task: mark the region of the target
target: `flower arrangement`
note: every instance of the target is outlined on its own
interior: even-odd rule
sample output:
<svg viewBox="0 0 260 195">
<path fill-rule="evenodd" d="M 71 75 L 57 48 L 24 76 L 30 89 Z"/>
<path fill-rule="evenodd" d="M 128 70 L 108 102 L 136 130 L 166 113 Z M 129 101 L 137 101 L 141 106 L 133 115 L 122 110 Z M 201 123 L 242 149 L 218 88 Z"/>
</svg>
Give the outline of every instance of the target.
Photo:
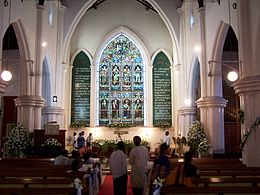
<svg viewBox="0 0 260 195">
<path fill-rule="evenodd" d="M 18 150 L 24 150 L 30 145 L 29 136 L 27 131 L 23 125 L 21 124 L 17 124 L 8 134 L 7 140 L 8 148 L 9 151 Z"/>
<path fill-rule="evenodd" d="M 251 132 L 255 130 L 256 128 L 260 123 L 260 117 L 259 115 L 251 126 L 249 130 L 244 133 L 246 134 L 244 134 L 240 144 L 240 149 L 242 150 Z"/>
<path fill-rule="evenodd" d="M 163 187 L 165 180 L 164 178 L 156 177 L 158 178 L 154 179 L 153 184 L 153 194 L 159 195 L 160 193 L 160 189 Z"/>
<path fill-rule="evenodd" d="M 160 122 L 158 122 L 153 126 L 163 129 L 168 128 L 172 127 L 171 126 L 169 122 L 158 121 Z"/>
<path fill-rule="evenodd" d="M 50 147 L 54 146 L 55 147 L 56 146 L 61 147 L 62 146 L 61 143 L 59 143 L 57 139 L 53 138 L 49 138 L 41 145 L 44 146 Z"/>
<path fill-rule="evenodd" d="M 73 121 L 70 126 L 70 127 L 75 128 L 83 128 L 88 126 L 86 122 L 82 120 L 77 120 L 79 121 Z"/>
<path fill-rule="evenodd" d="M 188 134 L 188 145 L 195 151 L 203 152 L 207 153 L 210 147 L 206 138 L 206 135 L 202 127 L 200 122 L 197 120 L 195 121 L 194 121 L 189 129 Z"/>
<path fill-rule="evenodd" d="M 117 123 L 107 124 L 107 127 L 112 128 L 129 128 L 134 126 L 134 124 L 133 123 L 121 122 L 119 123 Z"/>
<path fill-rule="evenodd" d="M 57 139 L 53 138 L 48 138 L 42 145 L 42 155 L 45 157 L 55 157 L 61 154 L 63 149 L 61 144 Z"/>
<path fill-rule="evenodd" d="M 79 178 L 75 178 L 73 182 L 74 188 L 78 190 L 79 188 L 80 190 L 84 188 L 83 187 L 81 180 Z"/>
</svg>

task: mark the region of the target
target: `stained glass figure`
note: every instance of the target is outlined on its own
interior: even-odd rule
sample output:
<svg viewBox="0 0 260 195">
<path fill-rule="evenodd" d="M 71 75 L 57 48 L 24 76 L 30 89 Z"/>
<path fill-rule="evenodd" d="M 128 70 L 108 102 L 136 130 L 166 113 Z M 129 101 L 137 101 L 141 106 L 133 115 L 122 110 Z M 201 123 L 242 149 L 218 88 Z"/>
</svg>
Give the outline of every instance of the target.
<svg viewBox="0 0 260 195">
<path fill-rule="evenodd" d="M 103 125 L 121 122 L 130 122 L 134 123 L 138 122 L 138 126 L 143 124 L 144 109 L 143 102 L 144 102 L 143 95 L 144 88 L 143 77 L 144 72 L 142 55 L 140 51 L 134 42 L 127 36 L 123 34 L 119 34 L 110 40 L 104 49 L 100 57 L 99 62 L 98 74 L 99 74 L 98 86 L 99 94 L 99 125 Z"/>
</svg>

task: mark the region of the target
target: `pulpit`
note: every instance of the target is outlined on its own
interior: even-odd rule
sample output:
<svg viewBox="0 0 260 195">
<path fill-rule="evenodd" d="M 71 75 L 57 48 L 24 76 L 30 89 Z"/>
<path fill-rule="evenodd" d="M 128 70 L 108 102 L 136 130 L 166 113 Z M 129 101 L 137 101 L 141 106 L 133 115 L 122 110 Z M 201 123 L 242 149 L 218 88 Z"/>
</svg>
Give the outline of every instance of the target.
<svg viewBox="0 0 260 195">
<path fill-rule="evenodd" d="M 65 136 L 66 130 L 60 130 L 59 129 L 58 134 L 53 134 L 55 135 L 50 134 L 46 134 L 44 129 L 39 129 L 41 130 L 34 130 L 34 145 L 36 146 L 40 146 L 49 138 L 54 138 L 58 140 L 58 142 L 60 142 L 61 143 L 63 148 L 65 148 Z"/>
</svg>

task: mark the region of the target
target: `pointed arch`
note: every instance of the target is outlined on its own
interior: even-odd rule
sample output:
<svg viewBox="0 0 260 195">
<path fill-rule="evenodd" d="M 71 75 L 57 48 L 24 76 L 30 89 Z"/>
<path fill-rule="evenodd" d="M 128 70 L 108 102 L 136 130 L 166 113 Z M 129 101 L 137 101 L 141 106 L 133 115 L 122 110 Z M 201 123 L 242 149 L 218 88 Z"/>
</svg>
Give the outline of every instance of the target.
<svg viewBox="0 0 260 195">
<path fill-rule="evenodd" d="M 170 55 L 165 49 L 161 48 L 158 49 L 152 54 L 151 61 L 153 65 L 154 60 L 158 53 L 163 52 L 167 57 L 170 63 L 170 67 L 171 66 L 173 65 L 173 61 Z"/>
<path fill-rule="evenodd" d="M 91 88 L 90 83 L 91 85 L 91 74 L 92 58 L 88 51 L 84 49 L 78 49 L 73 55 L 71 59 L 71 61 L 72 71 L 70 72 L 71 76 L 71 91 L 70 104 L 71 118 L 71 122 L 81 121 L 85 123 L 86 127 L 90 125 L 90 117 L 91 119 L 90 110 L 90 105 L 91 107 L 90 101 L 91 91 L 90 93 Z M 81 107 L 79 110 L 79 106 Z"/>
<path fill-rule="evenodd" d="M 152 74 L 153 78 L 152 80 L 153 84 L 152 91 L 153 89 L 153 95 L 151 99 L 153 99 L 153 124 L 156 125 L 157 123 L 166 122 L 170 124 L 171 126 L 173 123 L 173 118 L 172 120 L 173 112 L 172 114 L 173 108 L 173 87 L 172 89 L 173 84 L 172 82 L 173 80 L 172 63 L 171 59 L 167 53 L 164 49 L 159 49 L 153 54 L 152 59 L 153 70 Z M 156 114 L 159 113 L 161 114 Z"/>
<path fill-rule="evenodd" d="M 17 39 L 18 44 L 19 48 L 20 56 L 20 78 L 22 78 L 19 83 L 19 95 L 32 95 L 33 91 L 32 80 L 33 78 L 29 76 L 32 75 L 33 75 L 33 61 L 31 58 L 28 41 L 27 42 L 27 37 L 25 36 L 25 32 L 24 27 L 20 19 L 18 19 L 18 20 L 12 23 Z"/>
<path fill-rule="evenodd" d="M 215 44 L 213 45 L 212 60 L 214 64 L 210 67 L 208 68 L 212 68 L 212 72 L 214 73 L 221 74 L 222 72 L 222 68 L 220 63 L 214 63 L 216 62 L 220 62 L 222 59 L 223 48 L 224 46 L 226 35 L 228 31 L 229 25 L 221 21 L 218 33 L 217 34 L 215 41 Z M 213 80 L 212 81 L 210 84 L 210 90 L 211 88 L 210 95 L 214 96 L 218 94 L 218 96 L 223 96 L 222 87 L 222 79 L 221 79 L 218 77 L 212 77 Z"/>
<path fill-rule="evenodd" d="M 73 66 L 73 63 L 75 59 L 80 52 L 83 52 L 86 56 L 87 54 L 87 56 L 89 59 L 92 65 L 93 59 L 93 58 L 89 51 L 85 50 L 87 49 L 82 48 L 80 50 L 79 48 L 76 52 L 75 51 L 71 57 L 70 61 L 70 65 Z"/>
<path fill-rule="evenodd" d="M 75 13 L 77 13 L 74 18 L 70 25 L 66 31 L 65 37 L 64 40 L 64 46 L 63 61 L 67 61 L 66 60 L 69 55 L 70 41 L 74 31 L 77 25 L 85 13 L 93 4 L 96 0 L 90 0 L 88 1 L 82 5 L 80 10 Z M 180 59 L 179 48 L 178 40 L 176 34 L 176 33 L 170 21 L 164 12 L 157 3 L 153 0 L 149 0 L 149 1 L 151 4 L 157 11 L 160 16 L 164 22 L 169 31 L 169 32 L 174 44 L 173 45 L 173 49 L 174 53 L 173 53 L 175 61 L 176 61 L 175 64 L 178 64 Z"/>
<path fill-rule="evenodd" d="M 100 58 L 105 48 L 114 40 L 116 40 L 117 37 L 122 36 L 124 37 L 134 44 L 137 48 L 140 53 L 142 60 L 143 68 L 142 66 L 143 76 L 143 93 L 142 97 L 144 114 L 143 117 L 143 121 L 144 125 L 146 124 L 147 114 L 146 116 L 147 110 L 147 89 L 149 85 L 147 82 L 148 81 L 147 77 L 147 73 L 151 67 L 151 66 L 148 65 L 150 64 L 149 55 L 148 51 L 145 45 L 139 37 L 133 32 L 129 29 L 123 26 L 120 26 L 113 30 L 104 37 L 99 45 L 96 53 L 94 57 L 94 63 L 95 71 L 92 73 L 95 74 L 95 75 L 91 81 L 93 83 L 90 85 L 94 87 L 93 94 L 95 95 L 91 95 L 93 105 L 96 105 L 95 111 L 95 116 L 94 123 L 96 124 L 100 123 L 98 121 L 99 112 L 98 114 L 99 106 L 99 97 L 97 97 L 99 89 L 99 86 L 96 84 L 99 83 L 99 64 Z"/>
</svg>

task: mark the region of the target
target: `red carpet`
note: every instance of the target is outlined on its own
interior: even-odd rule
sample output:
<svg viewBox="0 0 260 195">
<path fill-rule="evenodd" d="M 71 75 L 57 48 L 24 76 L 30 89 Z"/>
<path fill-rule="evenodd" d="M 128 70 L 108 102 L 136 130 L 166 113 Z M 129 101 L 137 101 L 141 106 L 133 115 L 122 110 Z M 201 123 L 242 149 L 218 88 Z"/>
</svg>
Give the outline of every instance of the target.
<svg viewBox="0 0 260 195">
<path fill-rule="evenodd" d="M 112 175 L 106 175 L 103 183 L 101 186 L 99 193 L 99 195 L 113 195 L 113 182 Z M 132 190 L 130 184 L 130 176 L 128 176 L 128 182 L 127 191 L 127 195 L 132 195 Z"/>
</svg>

